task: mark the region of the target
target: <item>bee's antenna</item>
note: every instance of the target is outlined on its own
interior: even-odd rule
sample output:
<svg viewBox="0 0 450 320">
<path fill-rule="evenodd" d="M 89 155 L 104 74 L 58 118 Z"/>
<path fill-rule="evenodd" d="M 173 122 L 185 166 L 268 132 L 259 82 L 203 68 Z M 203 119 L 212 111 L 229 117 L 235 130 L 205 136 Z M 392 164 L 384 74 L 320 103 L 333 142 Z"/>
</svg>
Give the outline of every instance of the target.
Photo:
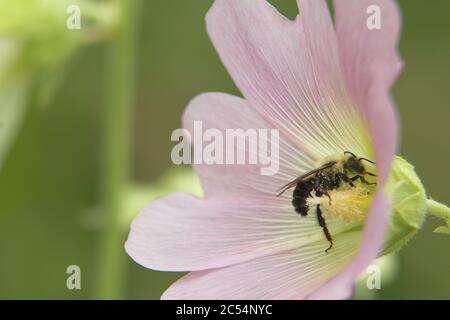
<svg viewBox="0 0 450 320">
<path fill-rule="evenodd" d="M 376 163 L 368 159 L 364 158 L 359 158 L 358 161 L 359 161 L 363 160 L 373 164 L 374 164 Z"/>
<path fill-rule="evenodd" d="M 356 158 L 356 155 L 353 153 L 349 151 L 345 151 L 344 154 L 344 155 L 349 154 Z"/>
</svg>

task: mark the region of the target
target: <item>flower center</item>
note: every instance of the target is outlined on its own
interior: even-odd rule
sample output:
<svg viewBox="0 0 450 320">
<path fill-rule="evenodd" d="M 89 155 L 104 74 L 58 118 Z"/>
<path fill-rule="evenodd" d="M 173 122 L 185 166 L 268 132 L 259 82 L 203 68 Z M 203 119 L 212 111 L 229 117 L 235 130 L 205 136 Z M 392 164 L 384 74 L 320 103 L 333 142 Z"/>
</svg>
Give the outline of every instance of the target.
<svg viewBox="0 0 450 320">
<path fill-rule="evenodd" d="M 325 219 L 338 219 L 348 223 L 363 223 L 366 217 L 366 214 L 372 199 L 372 188 L 361 184 L 356 184 L 356 187 L 344 186 L 329 192 L 331 203 L 328 198 L 323 196 L 319 197 L 315 196 L 306 200 L 310 208 L 314 208 L 319 204 L 322 211 L 322 214 Z"/>
</svg>

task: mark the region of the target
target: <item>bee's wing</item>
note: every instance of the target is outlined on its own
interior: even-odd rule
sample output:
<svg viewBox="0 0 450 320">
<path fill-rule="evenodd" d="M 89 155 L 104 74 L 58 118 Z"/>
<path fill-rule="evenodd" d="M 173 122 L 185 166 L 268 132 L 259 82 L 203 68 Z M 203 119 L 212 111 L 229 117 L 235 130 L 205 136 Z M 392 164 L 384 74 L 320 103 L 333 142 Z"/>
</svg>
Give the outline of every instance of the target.
<svg viewBox="0 0 450 320">
<path fill-rule="evenodd" d="M 278 192 L 277 196 L 281 196 L 284 192 L 293 187 L 300 182 L 310 176 L 318 172 L 331 167 L 335 165 L 337 161 L 332 161 L 325 164 L 318 168 L 312 170 L 300 176 L 279 189 L 279 194 Z"/>
</svg>

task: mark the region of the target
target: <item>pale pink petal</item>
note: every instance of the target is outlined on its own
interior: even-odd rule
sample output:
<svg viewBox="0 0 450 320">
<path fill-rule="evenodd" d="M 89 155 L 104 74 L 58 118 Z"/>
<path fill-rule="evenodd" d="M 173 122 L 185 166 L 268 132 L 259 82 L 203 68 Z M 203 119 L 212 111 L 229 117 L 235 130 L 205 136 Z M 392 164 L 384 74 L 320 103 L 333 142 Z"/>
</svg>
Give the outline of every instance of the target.
<svg viewBox="0 0 450 320">
<path fill-rule="evenodd" d="M 206 197 L 226 198 L 232 201 L 242 201 L 242 198 L 251 198 L 255 201 L 262 200 L 271 202 L 275 200 L 278 189 L 288 181 L 299 175 L 299 173 L 312 169 L 315 164 L 303 157 L 300 151 L 287 142 L 286 133 L 282 131 L 278 131 L 279 143 L 272 135 L 272 127 L 264 120 L 254 110 L 250 108 L 244 99 L 221 93 L 201 94 L 191 101 L 183 116 L 183 127 L 190 132 L 193 142 L 195 155 L 205 153 L 206 149 L 216 138 L 204 142 L 198 133 L 200 122 L 203 132 L 217 132 L 223 145 L 222 152 L 223 163 L 207 163 L 204 156 L 202 163 L 194 164 L 194 169 L 199 177 Z M 228 142 L 227 133 L 240 128 L 242 133 L 246 133 L 254 141 L 255 150 L 250 146 L 248 138 L 243 148 L 233 138 L 234 148 Z M 270 162 L 262 163 L 259 154 L 260 148 L 265 144 L 269 155 L 273 152 L 273 166 Z M 245 164 L 236 163 L 237 154 L 242 152 L 245 157 Z M 267 169 L 272 165 L 275 175 L 263 175 L 263 168 Z M 227 164 L 227 157 L 234 154 L 232 163 Z M 255 164 L 248 163 L 252 156 Z"/>
<path fill-rule="evenodd" d="M 162 299 L 302 299 L 320 286 L 342 268 L 356 251 L 360 232 L 349 232 L 336 236 L 336 247 L 328 253 L 324 253 L 323 249 L 326 244 L 325 240 L 313 243 L 303 247 L 269 256 L 259 258 L 243 263 L 223 268 L 210 270 L 193 272 L 182 278 L 170 287 L 163 295 Z"/>
<path fill-rule="evenodd" d="M 257 246 L 258 239 L 262 238 L 262 234 L 256 235 L 248 234 L 251 230 L 251 221 L 245 221 L 245 216 L 240 219 L 236 216 L 245 209 L 241 207 L 230 213 L 234 208 L 225 201 L 221 202 L 213 202 L 200 199 L 190 194 L 176 193 L 163 198 L 155 200 L 146 207 L 132 223 L 130 233 L 125 246 L 127 253 L 137 262 L 146 267 L 157 270 L 179 271 L 198 270 L 228 265 L 250 259 L 265 253 L 263 245 Z"/>
<path fill-rule="evenodd" d="M 296 146 L 306 158 L 317 160 L 335 153 L 351 150 L 355 153 L 370 156 L 371 151 L 366 148 L 368 139 L 357 109 L 347 94 L 344 79 L 340 67 L 339 55 L 334 30 L 325 1 L 319 0 L 299 0 L 300 14 L 295 21 L 291 21 L 283 16 L 265 0 L 216 0 L 207 15 L 207 27 L 211 38 L 224 64 L 251 107 L 273 125 L 286 133 L 291 145 Z"/>
<path fill-rule="evenodd" d="M 380 188 L 375 196 L 367 216 L 366 224 L 358 253 L 349 265 L 336 277 L 312 295 L 313 299 L 337 299 L 349 297 L 351 293 L 351 285 L 358 274 L 376 258 L 380 251 L 387 226 L 390 209 L 388 201 L 382 189 L 390 171 L 392 159 L 396 151 L 398 136 L 398 127 L 395 111 L 389 93 L 389 89 L 400 69 L 401 65 L 396 48 L 400 22 L 398 12 L 394 2 L 389 0 L 362 1 L 350 0 L 335 0 L 336 10 L 336 21 L 340 50 L 345 67 L 348 82 L 356 100 L 366 109 L 377 165 L 378 181 Z M 381 9 L 382 26 L 381 30 L 370 30 L 365 27 L 367 17 L 366 10 L 369 5 L 378 5 Z M 352 19 L 348 18 L 349 13 Z"/>
<path fill-rule="evenodd" d="M 289 201 L 284 204 L 266 204 L 249 200 L 244 197 L 238 202 L 216 199 L 204 200 L 188 194 L 177 193 L 154 201 L 147 206 L 132 223 L 130 233 L 125 246 L 127 253 L 142 266 L 157 270 L 180 271 L 201 270 L 226 266 L 255 258 L 301 247 L 308 244 L 321 241 L 322 253 L 328 246 L 325 240 L 322 229 L 318 226 L 315 215 L 301 217 L 295 213 Z M 333 235 L 354 228 L 337 221 L 328 221 L 328 226 Z"/>
<path fill-rule="evenodd" d="M 389 92 L 390 88 L 401 69 L 402 63 L 399 56 L 397 47 L 401 22 L 399 10 L 394 0 L 335 0 L 335 21 L 340 57 L 347 85 L 354 100 L 360 107 L 365 109 L 373 146 L 377 155 L 377 166 L 379 178 L 382 182 L 387 178 L 393 153 L 396 151 L 398 131 L 398 123 L 396 119 L 396 113 Z M 380 10 L 381 24 L 381 29 L 370 30 L 367 26 L 367 20 L 369 16 L 367 9 L 376 5 Z"/>
<path fill-rule="evenodd" d="M 360 106 L 367 108 L 372 85 L 376 82 L 383 87 L 388 90 L 401 70 L 402 64 L 397 47 L 401 23 L 400 14 L 395 0 L 334 0 L 335 8 L 335 26 L 337 35 L 339 51 L 345 77 L 350 92 Z M 380 14 L 380 29 L 369 29 L 367 24 L 378 9 Z"/>
</svg>

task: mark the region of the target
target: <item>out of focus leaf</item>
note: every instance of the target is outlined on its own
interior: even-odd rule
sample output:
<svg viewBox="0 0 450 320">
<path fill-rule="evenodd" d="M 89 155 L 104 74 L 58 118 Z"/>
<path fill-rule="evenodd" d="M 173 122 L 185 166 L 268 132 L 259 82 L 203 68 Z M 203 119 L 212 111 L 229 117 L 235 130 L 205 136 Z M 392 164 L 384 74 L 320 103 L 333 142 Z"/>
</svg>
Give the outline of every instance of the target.
<svg viewBox="0 0 450 320">
<path fill-rule="evenodd" d="M 21 125 L 22 120 L 26 112 L 31 89 L 36 88 L 36 104 L 41 106 L 49 104 L 62 81 L 67 70 L 68 61 L 80 49 L 86 45 L 101 39 L 114 29 L 117 14 L 116 1 L 112 0 L 99 1 L 91 0 L 0 0 L 0 139 L 0 167 Z M 67 9 L 71 5 L 79 5 L 82 19 L 81 30 L 72 30 L 67 27 L 66 23 L 69 16 Z"/>
<path fill-rule="evenodd" d="M 6 155 L 10 148 L 19 129 L 27 108 L 27 94 L 29 85 L 26 80 L 23 80 L 8 84 L 10 85 L 0 87 L 0 167 L 2 166 Z"/>
<path fill-rule="evenodd" d="M 27 95 L 29 86 L 29 82 L 25 79 L 23 79 L 12 81 L 5 81 L 1 76 L 5 74 L 5 70 L 7 70 L 16 55 L 18 51 L 17 41 L 0 39 L 0 168 L 2 165 L 6 155 L 19 128 L 27 107 Z"/>
</svg>

